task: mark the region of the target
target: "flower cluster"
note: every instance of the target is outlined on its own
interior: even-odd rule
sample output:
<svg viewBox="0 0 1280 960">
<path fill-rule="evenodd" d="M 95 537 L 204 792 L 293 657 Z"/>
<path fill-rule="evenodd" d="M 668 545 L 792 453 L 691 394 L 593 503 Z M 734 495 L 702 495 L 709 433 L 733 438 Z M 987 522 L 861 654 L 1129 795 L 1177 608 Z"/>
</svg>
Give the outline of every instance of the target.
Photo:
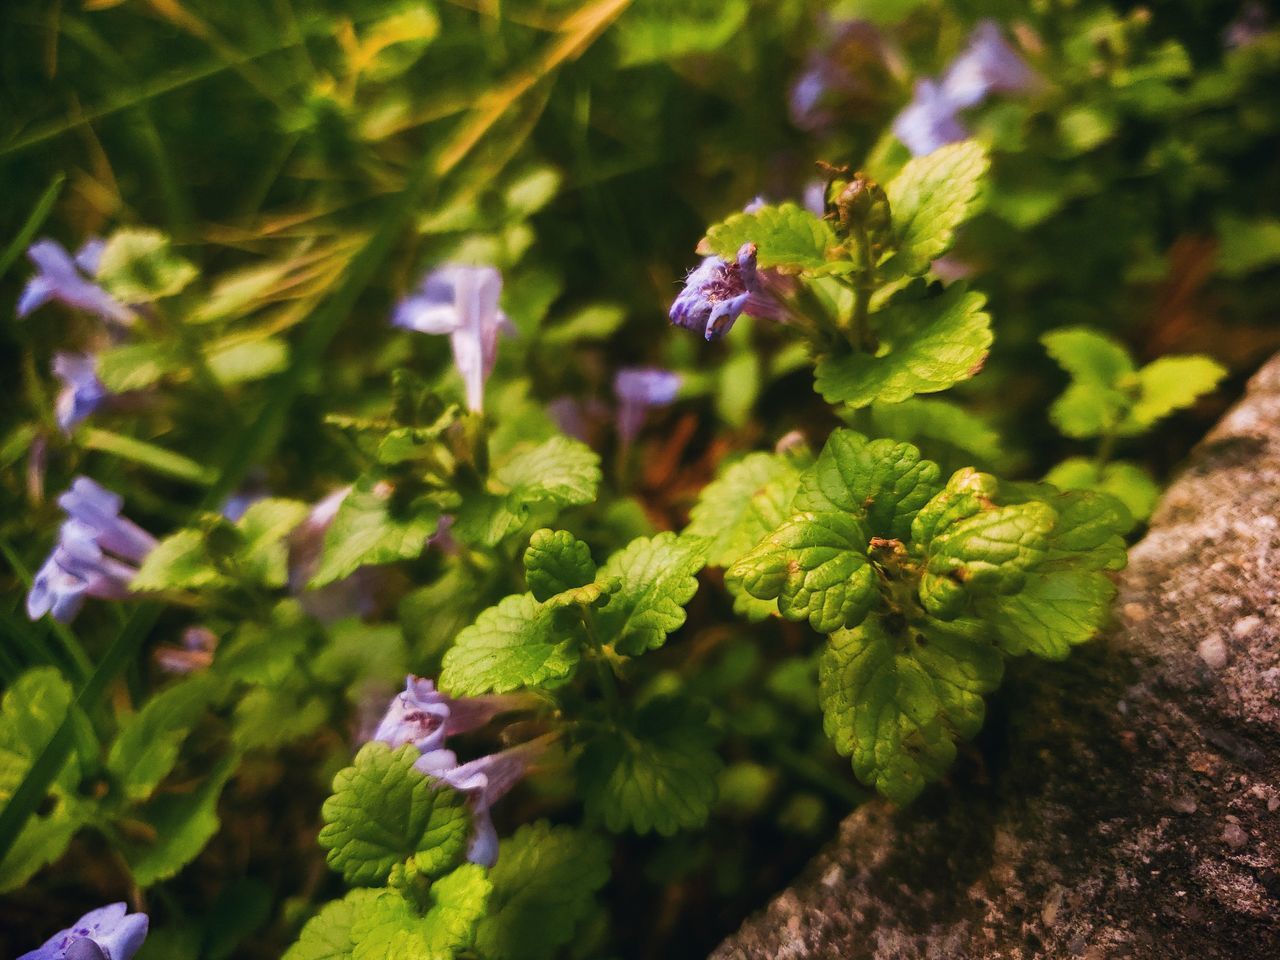
<svg viewBox="0 0 1280 960">
<path fill-rule="evenodd" d="M 501 274 L 492 267 L 450 264 L 428 273 L 415 292 L 401 300 L 393 314 L 392 323 L 398 327 L 423 333 L 449 336 L 455 365 L 464 382 L 468 407 L 475 412 L 482 411 L 484 386 L 496 359 L 499 332 L 514 333 L 514 328 L 499 307 L 502 284 Z"/>
<path fill-rule="evenodd" d="M 17 960 L 130 960 L 141 947 L 148 933 L 149 919 L 145 913 L 128 914 L 126 903 L 117 902 L 86 913 L 72 926 L 57 932 L 39 947 L 20 956 Z"/>
<path fill-rule="evenodd" d="M 37 573 L 27 599 L 27 613 L 34 621 L 49 612 L 59 622 L 69 622 L 77 615 L 86 596 L 121 600 L 129 594 L 128 585 L 137 572 L 138 566 L 156 544 L 155 538 L 121 514 L 122 498 L 82 475 L 57 500 L 68 517 L 61 526 L 58 541 L 49 557 Z"/>
<path fill-rule="evenodd" d="M 437 690 L 433 681 L 409 675 L 404 691 L 393 699 L 371 739 L 396 747 L 411 743 L 422 755 L 414 767 L 468 796 L 474 823 L 468 849 L 468 860 L 490 868 L 498 860 L 498 838 L 490 813 L 491 807 L 513 787 L 545 751 L 552 737 L 547 736 L 462 764 L 445 742 L 451 736 L 479 729 L 499 714 L 530 706 L 530 697 L 515 695 L 496 695 L 454 699 Z"/>
<path fill-rule="evenodd" d="M 1016 94 L 1032 90 L 1039 82 L 1039 78 L 1004 38 L 998 25 L 993 20 L 984 20 L 976 26 L 966 47 L 938 80 L 922 79 L 917 82 L 912 100 L 893 121 L 893 131 L 915 156 L 924 156 L 946 144 L 966 139 L 968 132 L 959 118 L 960 111 L 976 106 L 992 93 Z"/>
</svg>

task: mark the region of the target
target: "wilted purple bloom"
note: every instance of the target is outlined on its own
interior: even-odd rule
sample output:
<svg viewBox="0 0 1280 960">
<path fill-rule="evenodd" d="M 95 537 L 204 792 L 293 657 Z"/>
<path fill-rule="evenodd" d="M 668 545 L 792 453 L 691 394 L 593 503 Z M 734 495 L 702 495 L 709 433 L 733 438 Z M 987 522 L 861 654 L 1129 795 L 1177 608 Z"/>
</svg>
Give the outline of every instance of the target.
<svg viewBox="0 0 1280 960">
<path fill-rule="evenodd" d="M 165 645 L 156 647 L 154 658 L 158 666 L 166 672 L 177 674 L 187 674 L 206 669 L 211 665 L 218 642 L 218 636 L 206 626 L 194 625 L 183 630 L 181 646 Z"/>
<path fill-rule="evenodd" d="M 147 935 L 149 923 L 148 916 L 143 913 L 127 914 L 126 903 L 119 902 L 86 913 L 72 926 L 56 933 L 37 949 L 23 954 L 17 960 L 130 960 L 141 947 Z"/>
<path fill-rule="evenodd" d="M 993 92 L 1012 93 L 1024 92 L 1037 85 L 1040 79 L 1005 39 L 998 24 L 993 20 L 987 19 L 980 22 L 971 33 L 967 46 L 944 73 L 941 82 L 942 95 L 959 109 L 975 106 Z"/>
<path fill-rule="evenodd" d="M 618 400 L 617 417 L 617 429 L 623 443 L 628 444 L 634 439 L 643 423 L 646 412 L 652 407 L 669 405 L 674 401 L 681 383 L 681 377 L 676 373 L 659 368 L 625 368 L 618 371 L 615 377 L 614 390 Z"/>
<path fill-rule="evenodd" d="M 394 325 L 417 332 L 450 336 L 455 365 L 464 381 L 468 406 L 473 411 L 482 411 L 484 384 L 495 363 L 499 331 L 514 333 L 514 328 L 498 306 L 503 282 L 501 274 L 492 267 L 449 264 L 434 270 L 425 277 L 416 292 L 400 301 L 391 320 Z"/>
<path fill-rule="evenodd" d="M 129 595 L 128 585 L 137 572 L 137 567 L 156 544 L 155 538 L 120 514 L 122 499 L 86 477 L 79 477 L 58 501 L 68 515 L 59 532 L 59 539 L 53 551 L 36 575 L 27 599 L 27 612 L 33 621 L 50 612 L 56 621 L 69 622 L 79 611 L 86 596 L 105 599 L 123 599 Z"/>
<path fill-rule="evenodd" d="M 944 145 L 966 139 L 969 133 L 957 117 L 958 105 L 951 100 L 937 83 L 928 79 L 921 79 L 915 84 L 913 100 L 895 117 L 892 126 L 894 133 L 908 148 L 914 156 L 924 156 Z"/>
<path fill-rule="evenodd" d="M 755 244 L 747 243 L 740 247 L 735 262 L 726 261 L 716 256 L 707 257 L 686 278 L 684 288 L 674 301 L 669 313 L 672 323 L 684 328 L 702 332 L 707 340 L 722 338 L 743 312 L 756 316 L 778 318 L 781 313 L 780 305 L 763 287 L 757 268 Z"/>
<path fill-rule="evenodd" d="M 490 813 L 492 806 L 510 791 L 544 753 L 556 735 L 548 734 L 531 741 L 448 769 L 436 772 L 425 770 L 458 791 L 468 794 L 473 818 L 467 857 L 470 862 L 490 868 L 498 861 L 499 841 Z"/>
<path fill-rule="evenodd" d="M 56 400 L 55 409 L 58 422 L 63 431 L 69 433 L 75 425 L 89 417 L 110 394 L 97 376 L 97 360 L 91 354 L 56 353 L 52 367 L 54 373 L 63 383 Z"/>
<path fill-rule="evenodd" d="M 17 316 L 24 317 L 47 302 L 54 300 L 124 325 L 131 325 L 136 319 L 134 312 L 118 301 L 92 280 L 105 245 L 101 240 L 89 240 L 73 258 L 57 241 L 41 238 L 28 249 L 28 256 L 39 272 L 25 285 L 16 307 Z"/>
<path fill-rule="evenodd" d="M 1228 24 L 1223 34 L 1223 44 L 1229 49 L 1237 49 L 1248 46 L 1257 41 L 1268 29 L 1268 15 L 1265 5 L 1255 0 L 1250 0 L 1243 7 L 1235 19 Z"/>
</svg>

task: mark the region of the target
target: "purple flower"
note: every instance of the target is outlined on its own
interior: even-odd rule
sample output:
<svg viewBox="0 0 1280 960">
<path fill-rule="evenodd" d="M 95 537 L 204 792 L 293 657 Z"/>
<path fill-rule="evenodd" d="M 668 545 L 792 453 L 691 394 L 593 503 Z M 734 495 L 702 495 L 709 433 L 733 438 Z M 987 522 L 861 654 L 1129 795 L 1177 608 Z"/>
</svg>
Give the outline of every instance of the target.
<svg viewBox="0 0 1280 960">
<path fill-rule="evenodd" d="M 833 123 L 841 116 L 856 112 L 860 103 L 875 100 L 877 89 L 883 85 L 884 68 L 891 55 L 879 29 L 865 21 L 824 18 L 819 27 L 821 42 L 807 57 L 803 69 L 791 86 L 788 99 L 789 114 L 793 124 L 803 130 L 816 131 Z"/>
<path fill-rule="evenodd" d="M 138 951 L 147 935 L 149 923 L 148 916 L 143 913 L 127 914 L 126 903 L 118 902 L 86 913 L 72 926 L 56 933 L 37 949 L 23 954 L 17 960 L 130 960 Z"/>
<path fill-rule="evenodd" d="M 17 316 L 24 317 L 49 301 L 54 300 L 123 325 L 131 325 L 136 319 L 134 312 L 118 301 L 92 280 L 105 245 L 101 240 L 93 239 L 83 245 L 74 258 L 58 242 L 42 238 L 28 249 L 28 256 L 39 272 L 25 285 L 16 307 Z"/>
<path fill-rule="evenodd" d="M 63 383 L 56 400 L 55 409 L 58 422 L 64 432 L 70 433 L 73 427 L 91 415 L 110 395 L 97 374 L 97 359 L 90 354 L 56 353 L 52 367 L 54 373 Z"/>
<path fill-rule="evenodd" d="M 1238 49 L 1253 44 L 1267 32 L 1269 19 L 1265 5 L 1255 0 L 1251 0 L 1244 5 L 1235 19 L 1228 24 L 1223 34 L 1223 45 L 1229 49 Z"/>
<path fill-rule="evenodd" d="M 654 367 L 640 368 L 623 368 L 615 375 L 614 390 L 618 400 L 617 419 L 617 429 L 623 444 L 629 444 L 638 433 L 648 408 L 669 405 L 674 401 L 681 383 L 681 377 L 673 372 Z"/>
<path fill-rule="evenodd" d="M 818 217 L 824 217 L 826 213 L 826 203 L 827 185 L 824 181 L 815 179 L 808 182 L 805 186 L 802 197 L 802 206 L 808 211 Z"/>
<path fill-rule="evenodd" d="M 967 46 L 944 73 L 941 82 L 942 95 L 959 109 L 975 106 L 993 92 L 1012 93 L 1024 92 L 1034 87 L 1040 79 L 1003 37 L 999 25 L 993 20 L 987 19 L 980 22 L 971 33 Z"/>
<path fill-rule="evenodd" d="M 119 513 L 123 499 L 87 478 L 79 476 L 58 501 L 69 516 L 60 529 L 58 543 L 35 577 L 27 599 L 28 616 L 34 620 L 51 612 L 55 620 L 67 623 L 75 617 L 87 596 L 109 599 L 123 599 L 129 595 L 128 585 L 137 572 L 137 567 L 156 544 L 156 539 Z"/>
<path fill-rule="evenodd" d="M 167 672 L 177 674 L 187 674 L 206 669 L 211 666 L 218 642 L 218 637 L 208 626 L 194 625 L 183 630 L 181 646 L 166 645 L 158 646 L 153 654 L 158 667 Z"/>
<path fill-rule="evenodd" d="M 467 856 L 470 862 L 490 868 L 498 861 L 499 841 L 490 813 L 491 807 L 511 790 L 543 754 L 556 735 L 547 734 L 532 741 L 438 772 L 424 769 L 454 789 L 469 795 L 473 821 Z M 423 761 L 419 761 L 418 768 L 423 769 Z"/>
<path fill-rule="evenodd" d="M 944 145 L 966 139 L 969 134 L 958 118 L 958 105 L 947 96 L 939 84 L 931 80 L 921 79 L 916 84 L 912 101 L 897 115 L 892 124 L 893 131 L 915 156 L 924 156 Z"/>
<path fill-rule="evenodd" d="M 514 328 L 498 306 L 502 285 L 501 275 L 495 268 L 450 264 L 438 268 L 426 276 L 415 293 L 401 300 L 391 322 L 398 327 L 424 333 L 450 336 L 455 365 L 464 382 L 469 410 L 482 411 L 484 384 L 495 362 L 499 331 L 514 333 Z"/>
<path fill-rule="evenodd" d="M 672 323 L 684 328 L 702 332 L 708 341 L 724 337 L 743 312 L 758 316 L 778 318 L 781 312 L 780 305 L 764 288 L 756 264 L 756 245 L 747 242 L 741 246 L 733 263 L 714 256 L 707 257 L 686 278 L 684 288 L 674 301 L 669 313 Z"/>
</svg>

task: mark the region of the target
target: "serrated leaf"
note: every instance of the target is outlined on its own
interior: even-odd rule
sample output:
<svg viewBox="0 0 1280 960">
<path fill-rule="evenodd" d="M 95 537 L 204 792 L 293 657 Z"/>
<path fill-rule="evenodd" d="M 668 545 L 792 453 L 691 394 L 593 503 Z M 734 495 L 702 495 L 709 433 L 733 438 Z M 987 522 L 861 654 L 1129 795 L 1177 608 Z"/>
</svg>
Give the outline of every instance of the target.
<svg viewBox="0 0 1280 960">
<path fill-rule="evenodd" d="M 298 939 L 285 953 L 282 960 L 351 960 L 353 945 L 352 929 L 356 920 L 382 892 L 374 890 L 358 888 L 349 891 L 344 898 L 327 903 L 303 927 Z"/>
<path fill-rule="evenodd" d="M 589 546 L 566 531 L 554 531 L 545 528 L 536 531 L 531 537 L 523 559 L 528 587 L 536 600 L 545 601 L 562 592 L 585 586 L 595 580 L 596 570 Z"/>
<path fill-rule="evenodd" d="M 898 634 L 890 634 L 879 617 L 870 617 L 859 628 L 833 633 L 820 662 L 820 694 L 826 731 L 840 753 L 851 757 L 856 776 L 896 803 L 907 803 L 948 768 L 955 756 L 955 738 L 972 736 L 981 726 L 985 708 L 982 695 L 998 686 L 1002 671 L 1000 652 L 982 638 L 982 625 L 974 621 L 932 622 L 904 625 Z"/>
<path fill-rule="evenodd" d="M 1077 440 L 1100 436 L 1114 431 L 1123 420 L 1131 400 L 1123 391 L 1092 383 L 1071 383 L 1067 388 L 1052 404 L 1049 411 L 1050 420 L 1063 435 Z"/>
<path fill-rule="evenodd" d="M 487 915 L 481 919 L 476 931 L 476 949 L 488 960 L 552 960 L 573 938 L 575 929 L 594 908 L 594 894 L 609 878 L 609 846 L 602 838 L 570 827 L 550 825 L 546 820 L 520 827 L 515 834 L 501 842 L 498 863 L 489 871 L 493 886 Z"/>
<path fill-rule="evenodd" d="M 125 719 L 107 757 L 106 767 L 125 798 L 132 802 L 145 800 L 172 769 L 178 758 L 181 745 L 219 687 L 211 677 L 196 675 L 152 696 L 141 710 Z"/>
<path fill-rule="evenodd" d="M 1159 358 L 1138 371 L 1136 377 L 1140 394 L 1121 430 L 1128 432 L 1140 432 L 1176 410 L 1191 406 L 1201 396 L 1213 391 L 1228 371 L 1215 361 L 1205 356 L 1189 355 Z"/>
<path fill-rule="evenodd" d="M 850 513 L 799 513 L 777 528 L 729 569 L 729 575 L 741 581 L 746 592 L 760 600 L 777 599 L 780 615 L 795 621 L 807 620 L 819 633 L 859 624 L 875 604 L 878 596 L 876 572 L 866 556 L 870 538 L 863 523 Z"/>
<path fill-rule="evenodd" d="M 462 861 L 472 824 L 464 795 L 432 781 L 413 767 L 421 753 L 410 744 L 394 751 L 385 743 L 371 742 L 362 747 L 353 764 L 335 775 L 332 794 L 325 802 L 321 813 L 325 823 L 318 840 L 328 851 L 327 862 L 351 884 L 376 885 L 385 882 L 395 865 L 411 859 L 418 874 L 438 878 Z"/>
<path fill-rule="evenodd" d="M 573 611 L 548 609 L 541 606 L 531 594 L 509 596 L 482 612 L 473 624 L 459 633 L 453 646 L 444 657 L 441 686 L 455 696 L 471 696 L 487 693 L 499 693 L 562 682 L 572 675 L 578 665 L 583 637 L 581 622 Z"/>
<path fill-rule="evenodd" d="M 102 251 L 96 274 L 98 282 L 121 302 L 133 304 L 149 303 L 181 292 L 197 275 L 198 271 L 190 262 L 172 252 L 169 238 L 157 231 L 145 229 L 121 229 L 112 234 Z"/>
<path fill-rule="evenodd" d="M 645 704 L 624 728 L 604 731 L 588 742 L 576 767 L 589 816 L 599 820 L 612 831 L 634 830 L 641 834 L 654 830 L 664 836 L 703 825 L 716 795 L 716 779 L 722 762 L 713 747 L 717 736 L 707 723 L 707 711 L 688 701 L 659 696 Z"/>
<path fill-rule="evenodd" d="M 0 802 L 7 803 L 23 781 L 38 755 L 43 751 L 71 706 L 73 694 L 70 686 L 54 667 L 37 667 L 22 674 L 5 692 L 0 707 Z M 22 887 L 36 871 L 61 857 L 87 813 L 76 800 L 74 791 L 80 779 L 79 762 L 70 757 L 62 767 L 49 794 L 48 808 L 31 817 L 0 864 L 0 893 Z"/>
<path fill-rule="evenodd" d="M 1106 463 L 1100 470 L 1094 461 L 1083 457 L 1075 457 L 1062 461 L 1045 476 L 1046 482 L 1062 489 L 1093 490 L 1111 495 L 1122 502 L 1136 521 L 1141 522 L 1149 518 L 1159 497 L 1161 488 L 1144 468 L 1132 463 L 1121 461 Z"/>
<path fill-rule="evenodd" d="M 239 757 L 232 752 L 220 760 L 203 783 L 189 794 L 169 793 L 152 800 L 139 814 L 154 830 L 155 842 L 127 846 L 124 853 L 135 881 L 144 888 L 175 875 L 199 854 L 218 831 L 217 803 L 223 788 L 238 765 Z"/>
<path fill-rule="evenodd" d="M 245 539 L 238 556 L 242 571 L 247 578 L 268 587 L 280 587 L 285 584 L 288 574 L 288 535 L 306 518 L 309 508 L 302 502 L 277 498 L 267 498 L 252 503 L 236 524 Z"/>
<path fill-rule="evenodd" d="M 793 504 L 794 510 L 818 513 L 844 512 L 865 520 L 867 534 L 903 540 L 909 535 L 914 514 L 936 493 L 941 481 L 941 472 L 937 464 L 921 458 L 919 451 L 910 444 L 887 439 L 871 440 L 853 430 L 839 429 L 833 431 L 814 465 L 803 474 Z"/>
<path fill-rule="evenodd" d="M 599 571 L 598 580 L 607 582 L 616 578 L 620 583 L 594 621 L 602 641 L 613 645 L 617 651 L 629 656 L 636 656 L 663 645 L 668 635 L 681 627 L 685 620 L 684 607 L 697 591 L 697 573 L 705 563 L 705 545 L 701 540 L 667 531 L 650 538 L 638 538 L 611 556 Z"/>
<path fill-rule="evenodd" d="M 912 521 L 910 531 L 911 540 L 918 544 L 928 543 L 937 533 L 964 519 L 974 516 L 982 510 L 993 508 L 1001 486 L 994 476 L 967 467 L 956 471 L 948 480 L 944 488 L 931 498 L 918 512 Z"/>
<path fill-rule="evenodd" d="M 843 353 L 824 356 L 816 367 L 816 389 L 829 403 L 846 403 L 856 408 L 878 402 L 897 403 L 918 394 L 938 392 L 978 374 L 993 340 L 989 315 L 983 310 L 985 298 L 981 293 L 965 291 L 962 284 L 954 284 L 937 297 L 893 303 L 873 315 L 880 331 L 881 346 L 876 356 L 866 353 Z"/>
<path fill-rule="evenodd" d="M 319 569 L 308 585 L 309 589 L 315 589 L 350 575 L 361 566 L 385 564 L 418 557 L 425 548 L 428 538 L 436 532 L 441 514 L 439 506 L 420 498 L 406 507 L 403 513 L 393 509 L 391 491 L 382 487 L 368 476 L 361 478 L 342 502 L 325 535 Z"/>
<path fill-rule="evenodd" d="M 932 261 L 950 249 L 956 229 L 972 215 L 980 184 L 989 166 L 989 161 L 981 146 L 971 140 L 946 145 L 925 156 L 912 158 L 886 188 L 891 210 L 898 257 L 908 274 L 924 274 Z"/>
<path fill-rule="evenodd" d="M 790 505 L 799 484 L 800 470 L 789 457 L 768 453 L 752 453 L 725 469 L 717 479 L 704 488 L 691 512 L 685 534 L 704 538 L 707 543 L 708 563 L 718 566 L 726 566 L 739 558 L 790 515 Z"/>
<path fill-rule="evenodd" d="M 499 485 L 505 488 L 512 499 L 524 504 L 551 503 L 561 506 L 589 503 L 594 501 L 601 476 L 598 455 L 582 442 L 556 435 L 532 449 L 518 454 L 496 470 L 494 476 Z"/>
<path fill-rule="evenodd" d="M 1124 346 L 1113 338 L 1086 327 L 1069 327 L 1052 331 L 1042 336 L 1041 341 L 1052 358 L 1076 380 L 1095 385 L 1114 386 L 1123 378 L 1134 372 L 1133 362 Z"/>
<path fill-rule="evenodd" d="M 980 601 L 975 608 L 977 614 L 994 627 L 1001 648 L 1011 655 L 1030 653 L 1046 659 L 1061 660 L 1067 657 L 1071 648 L 1092 638 L 1106 621 L 1117 588 L 1104 574 L 1078 569 L 1031 574 L 1017 594 Z"/>
<path fill-rule="evenodd" d="M 985 419 L 948 401 L 915 397 L 896 403 L 875 403 L 870 410 L 872 422 L 877 433 L 918 443 L 925 440 L 927 452 L 940 446 L 947 451 L 955 451 L 952 457 L 963 457 L 962 462 L 990 465 L 999 463 L 1004 457 L 999 434 Z"/>
<path fill-rule="evenodd" d="M 425 916 L 419 916 L 415 907 L 398 892 L 389 891 L 366 903 L 353 919 L 351 934 L 353 943 L 352 960 L 452 960 L 457 952 L 470 947 L 476 922 L 483 914 L 491 886 L 483 867 L 473 864 L 464 864 L 432 884 L 429 893 L 431 904 Z"/>
<path fill-rule="evenodd" d="M 757 248 L 757 265 L 761 268 L 774 268 L 784 273 L 822 273 L 829 265 L 828 251 L 835 251 L 840 241 L 826 222 L 793 203 L 784 203 L 778 206 L 765 206 L 751 213 L 736 213 L 708 230 L 706 241 L 711 251 L 725 260 L 735 261 L 739 248 L 746 243 L 754 243 Z"/>
<path fill-rule="evenodd" d="M 203 530 L 186 527 L 163 539 L 146 556 L 129 585 L 134 592 L 150 592 L 187 589 L 196 590 L 226 588 L 231 581 L 215 567 L 210 559 Z"/>
</svg>

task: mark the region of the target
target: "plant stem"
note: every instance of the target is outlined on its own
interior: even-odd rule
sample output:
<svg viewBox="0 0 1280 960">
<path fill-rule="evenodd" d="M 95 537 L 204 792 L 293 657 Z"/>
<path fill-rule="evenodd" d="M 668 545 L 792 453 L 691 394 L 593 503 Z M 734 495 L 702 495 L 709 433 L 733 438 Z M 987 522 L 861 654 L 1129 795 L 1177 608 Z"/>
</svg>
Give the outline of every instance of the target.
<svg viewBox="0 0 1280 960">
<path fill-rule="evenodd" d="M 852 332 L 858 348 L 874 355 L 879 345 L 874 332 L 870 329 L 869 316 L 870 301 L 875 289 L 875 269 L 872 259 L 871 242 L 866 228 L 861 224 L 856 224 L 854 230 L 858 251 L 859 267 L 854 288 L 855 297 L 853 318 L 851 322 Z"/>
</svg>

